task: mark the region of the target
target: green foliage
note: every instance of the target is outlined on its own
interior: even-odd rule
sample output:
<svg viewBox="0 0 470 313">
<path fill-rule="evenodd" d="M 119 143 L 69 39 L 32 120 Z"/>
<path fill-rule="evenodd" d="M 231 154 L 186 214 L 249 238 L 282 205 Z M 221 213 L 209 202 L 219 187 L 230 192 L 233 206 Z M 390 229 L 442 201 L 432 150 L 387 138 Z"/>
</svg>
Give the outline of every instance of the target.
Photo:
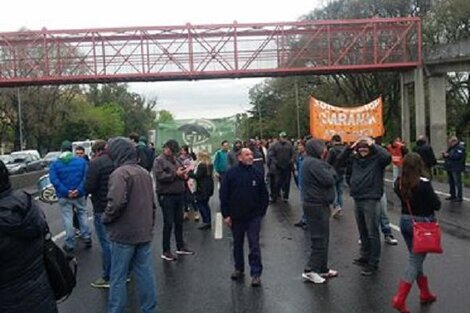
<svg viewBox="0 0 470 313">
<path fill-rule="evenodd" d="M 166 110 L 159 110 L 157 113 L 158 118 L 157 119 L 157 123 L 169 123 L 174 121 L 174 117 L 173 117 L 172 113 Z"/>
</svg>

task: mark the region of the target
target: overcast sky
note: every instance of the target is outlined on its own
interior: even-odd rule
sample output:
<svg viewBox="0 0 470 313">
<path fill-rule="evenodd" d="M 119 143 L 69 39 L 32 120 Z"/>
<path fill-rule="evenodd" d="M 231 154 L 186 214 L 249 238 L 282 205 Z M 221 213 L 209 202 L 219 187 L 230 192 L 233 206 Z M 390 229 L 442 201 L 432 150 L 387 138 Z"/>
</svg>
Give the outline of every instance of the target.
<svg viewBox="0 0 470 313">
<path fill-rule="evenodd" d="M 2 16 L 0 20 L 0 32 L 15 31 L 22 27 L 35 30 L 45 27 L 49 29 L 86 28 L 103 27 L 136 26 L 183 25 L 187 23 L 197 24 L 230 23 L 235 20 L 240 23 L 293 21 L 326 3 L 328 0 L 293 0 L 289 1 L 251 0 L 216 1 L 212 0 L 172 0 L 168 1 L 146 0 L 118 1 L 112 0 L 84 0 L 78 1 L 56 0 L 2 0 Z M 263 79 L 245 79 L 207 80 L 191 82 L 172 82 L 130 83 L 131 89 L 149 98 L 158 97 L 158 109 L 166 109 L 173 113 L 176 118 L 210 118 L 228 116 L 249 109 L 248 90 Z"/>
</svg>

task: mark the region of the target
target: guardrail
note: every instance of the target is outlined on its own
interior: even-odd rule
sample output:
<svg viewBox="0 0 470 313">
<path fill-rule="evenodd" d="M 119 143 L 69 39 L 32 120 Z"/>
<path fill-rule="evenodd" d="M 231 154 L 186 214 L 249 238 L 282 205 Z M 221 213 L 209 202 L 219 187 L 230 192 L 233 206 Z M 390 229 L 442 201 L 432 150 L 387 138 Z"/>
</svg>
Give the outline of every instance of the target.
<svg viewBox="0 0 470 313">
<path fill-rule="evenodd" d="M 437 164 L 434 168 L 436 170 L 441 173 L 445 172 L 444 168 L 444 161 L 438 159 Z M 469 177 L 470 177 L 470 164 L 467 163 L 465 166 L 464 176 Z"/>
<path fill-rule="evenodd" d="M 36 171 L 18 175 L 14 175 L 10 176 L 10 179 L 13 189 L 20 189 L 28 187 L 35 186 L 37 183 L 39 178 L 43 175 L 47 173 L 47 171 L 45 170 L 39 170 L 41 171 Z"/>
</svg>

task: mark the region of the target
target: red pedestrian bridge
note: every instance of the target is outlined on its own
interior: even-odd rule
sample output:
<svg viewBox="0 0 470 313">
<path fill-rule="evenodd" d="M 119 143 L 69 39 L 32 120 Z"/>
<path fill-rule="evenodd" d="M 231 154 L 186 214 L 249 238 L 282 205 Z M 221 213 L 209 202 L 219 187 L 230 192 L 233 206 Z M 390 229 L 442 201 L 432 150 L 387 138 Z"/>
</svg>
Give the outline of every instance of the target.
<svg viewBox="0 0 470 313">
<path fill-rule="evenodd" d="M 119 82 L 130 81 L 195 80 L 202 79 L 282 76 L 414 69 L 421 64 L 421 22 L 419 18 L 371 18 L 373 19 L 284 22 L 276 23 L 197 25 L 85 29 L 24 31 L 0 33 L 0 87 L 35 85 Z"/>
</svg>

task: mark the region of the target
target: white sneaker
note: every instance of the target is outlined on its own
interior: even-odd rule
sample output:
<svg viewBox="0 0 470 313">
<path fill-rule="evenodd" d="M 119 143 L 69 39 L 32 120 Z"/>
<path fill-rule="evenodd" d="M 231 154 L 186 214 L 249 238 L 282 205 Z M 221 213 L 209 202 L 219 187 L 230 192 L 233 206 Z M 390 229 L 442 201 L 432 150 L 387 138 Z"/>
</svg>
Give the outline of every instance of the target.
<svg viewBox="0 0 470 313">
<path fill-rule="evenodd" d="M 390 245 L 396 245 L 398 244 L 398 240 L 393 237 L 393 235 L 386 235 L 384 239 L 385 243 L 389 244 Z"/>
<path fill-rule="evenodd" d="M 309 281 L 315 284 L 322 284 L 326 282 L 326 279 L 325 279 L 318 274 L 314 272 L 306 272 L 302 273 L 302 278 L 307 281 Z"/>
<path fill-rule="evenodd" d="M 325 273 L 320 273 L 320 276 L 324 278 L 333 278 L 338 277 L 339 274 L 338 271 L 331 269 L 329 269 L 329 271 Z"/>
</svg>

